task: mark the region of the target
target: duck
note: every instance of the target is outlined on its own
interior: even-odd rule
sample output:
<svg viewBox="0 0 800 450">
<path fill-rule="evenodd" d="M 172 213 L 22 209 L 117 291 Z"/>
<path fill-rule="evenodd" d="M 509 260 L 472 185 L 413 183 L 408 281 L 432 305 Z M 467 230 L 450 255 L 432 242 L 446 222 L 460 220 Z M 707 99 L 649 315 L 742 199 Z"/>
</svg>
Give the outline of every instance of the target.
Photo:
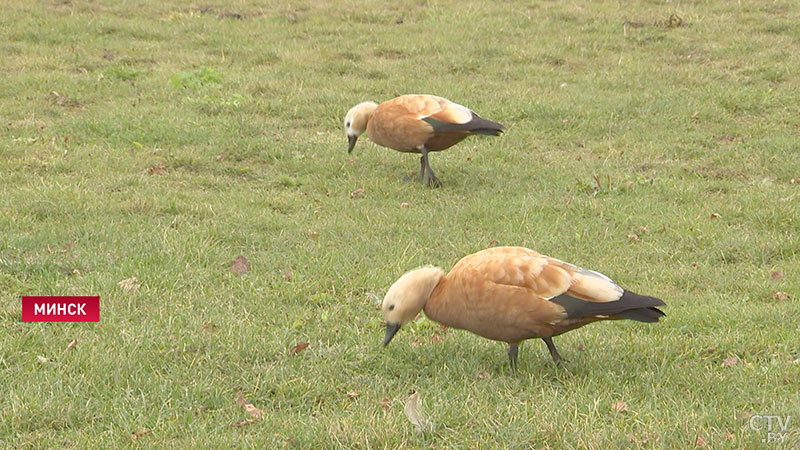
<svg viewBox="0 0 800 450">
<path fill-rule="evenodd" d="M 493 247 L 462 257 L 447 274 L 440 267 L 426 266 L 405 273 L 389 288 L 380 306 L 387 328 L 382 345 L 388 345 L 401 327 L 413 319 L 422 311 L 432 320 L 448 327 L 466 330 L 488 339 L 508 343 L 508 355 L 512 369 L 516 369 L 519 343 L 527 339 L 538 338 L 543 340 L 554 362 L 561 366 L 562 359 L 553 342 L 554 337 L 596 321 L 626 319 L 647 323 L 658 322 L 665 314 L 657 307 L 666 305 L 661 299 L 637 294 L 621 287 L 605 275 L 539 253 L 524 247 Z"/>
<path fill-rule="evenodd" d="M 441 186 L 441 182 L 431 168 L 428 153 L 447 149 L 471 135 L 476 134 L 494 136 L 499 135 L 507 128 L 496 122 L 482 118 L 469 108 L 434 95 L 418 95 L 410 94 L 397 97 L 378 104 L 371 101 L 362 102 L 352 107 L 345 116 L 344 126 L 348 141 L 348 153 L 351 153 L 359 137 L 366 131 L 368 137 L 376 144 L 402 152 L 421 153 L 418 181 L 424 181 L 426 185 L 433 187 Z"/>
</svg>

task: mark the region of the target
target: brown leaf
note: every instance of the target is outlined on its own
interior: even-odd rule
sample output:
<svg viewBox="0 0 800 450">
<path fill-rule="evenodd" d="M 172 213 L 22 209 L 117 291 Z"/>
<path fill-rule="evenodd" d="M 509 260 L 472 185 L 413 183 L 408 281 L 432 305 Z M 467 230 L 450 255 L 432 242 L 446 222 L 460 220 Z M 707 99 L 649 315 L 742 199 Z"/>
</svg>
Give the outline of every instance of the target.
<svg viewBox="0 0 800 450">
<path fill-rule="evenodd" d="M 738 357 L 734 355 L 723 360 L 720 366 L 724 368 L 728 367 L 732 367 L 738 364 L 740 360 L 739 359 Z"/>
<path fill-rule="evenodd" d="M 716 219 L 721 218 L 721 215 L 718 213 L 712 213 L 710 216 L 711 219 Z"/>
<path fill-rule="evenodd" d="M 647 227 L 643 226 L 639 226 L 637 229 L 637 231 L 641 234 L 646 234 L 650 231 L 649 230 Z"/>
<path fill-rule="evenodd" d="M 290 349 L 291 354 L 296 355 L 303 351 L 309 346 L 309 342 L 303 342 L 305 343 L 300 343 L 294 346 Z"/>
<path fill-rule="evenodd" d="M 258 420 L 254 419 L 247 419 L 242 421 L 234 423 L 231 427 L 241 427 L 253 424 L 258 422 Z"/>
<path fill-rule="evenodd" d="M 282 274 L 282 278 L 286 281 L 291 281 L 293 277 L 293 270 L 291 267 L 287 267 L 283 272 Z"/>
<path fill-rule="evenodd" d="M 580 344 L 577 346 L 577 350 L 580 351 L 584 351 L 585 348 L 584 347 L 582 344 Z"/>
<path fill-rule="evenodd" d="M 44 364 L 50 361 L 46 357 L 39 355 L 38 357 L 37 355 L 37 360 L 40 364 Z"/>
<path fill-rule="evenodd" d="M 785 301 L 792 297 L 788 294 L 784 292 L 779 291 L 775 291 L 770 294 L 769 298 L 781 301 Z"/>
<path fill-rule="evenodd" d="M 149 174 L 154 175 L 158 175 L 165 174 L 167 173 L 166 166 L 166 162 L 162 162 L 148 169 Z"/>
<path fill-rule="evenodd" d="M 627 237 L 630 241 L 634 242 L 639 241 L 639 237 L 637 234 L 633 233 L 629 234 L 628 233 Z"/>
<path fill-rule="evenodd" d="M 65 350 L 67 351 L 72 349 L 76 347 L 77 343 L 77 339 L 73 339 L 67 346 Z"/>
<path fill-rule="evenodd" d="M 706 448 L 708 445 L 707 439 L 702 435 L 698 434 L 696 438 L 696 446 L 702 448 Z"/>
<path fill-rule="evenodd" d="M 407 208 L 411 207 L 411 204 L 408 202 L 403 202 L 399 205 L 402 207 Z"/>
<path fill-rule="evenodd" d="M 307 232 L 308 237 L 313 240 L 317 240 L 319 237 L 319 233 L 313 230 L 309 229 Z"/>
<path fill-rule="evenodd" d="M 230 270 L 234 273 L 240 275 L 248 272 L 252 269 L 250 263 L 243 255 L 239 255 L 231 262 L 231 266 Z"/>
<path fill-rule="evenodd" d="M 790 181 L 790 184 L 800 184 L 800 179 L 796 179 L 792 178 Z"/>
<path fill-rule="evenodd" d="M 262 418 L 264 413 L 263 410 L 257 408 L 252 404 L 247 402 L 241 393 L 242 392 L 237 392 L 236 401 L 238 406 L 244 409 L 248 414 L 257 419 Z"/>
<path fill-rule="evenodd" d="M 389 408 L 390 404 L 390 399 L 387 397 L 383 397 L 381 400 L 381 407 L 385 410 Z"/>
<path fill-rule="evenodd" d="M 628 410 L 628 406 L 625 401 L 620 400 L 615 402 L 611 405 L 612 409 L 618 412 L 627 412 Z"/>
<path fill-rule="evenodd" d="M 216 331 L 217 327 L 217 325 L 211 322 L 204 322 L 201 327 L 203 331 L 210 333 L 212 333 Z"/>
<path fill-rule="evenodd" d="M 773 271 L 771 274 L 771 279 L 776 282 L 782 280 L 783 278 L 783 272 L 781 271 Z"/>
<path fill-rule="evenodd" d="M 136 292 L 142 285 L 135 283 L 138 281 L 136 277 L 132 277 L 121 281 L 116 284 L 124 289 L 122 290 L 127 294 L 132 294 Z"/>
<path fill-rule="evenodd" d="M 352 399 L 358 398 L 360 395 L 360 394 L 354 391 L 348 391 L 347 393 L 346 391 L 346 396 Z"/>
<path fill-rule="evenodd" d="M 365 189 L 361 188 L 360 188 L 350 193 L 350 198 L 353 199 L 361 196 L 365 193 Z"/>
<path fill-rule="evenodd" d="M 482 380 L 485 379 L 490 379 L 490 374 L 486 371 L 482 371 L 477 374 L 477 378 Z"/>
<path fill-rule="evenodd" d="M 255 407 L 255 406 L 249 403 L 248 403 L 244 405 L 244 408 L 247 413 L 253 417 L 257 419 L 261 419 L 263 417 L 264 411 Z"/>
<path fill-rule="evenodd" d="M 140 437 L 142 436 L 153 432 L 153 430 L 146 429 L 142 429 L 144 430 L 137 431 L 133 433 L 129 436 L 131 441 L 135 441 Z"/>
<path fill-rule="evenodd" d="M 215 158 L 218 162 L 219 161 L 223 159 L 223 155 L 217 155 L 216 154 Z"/>
</svg>

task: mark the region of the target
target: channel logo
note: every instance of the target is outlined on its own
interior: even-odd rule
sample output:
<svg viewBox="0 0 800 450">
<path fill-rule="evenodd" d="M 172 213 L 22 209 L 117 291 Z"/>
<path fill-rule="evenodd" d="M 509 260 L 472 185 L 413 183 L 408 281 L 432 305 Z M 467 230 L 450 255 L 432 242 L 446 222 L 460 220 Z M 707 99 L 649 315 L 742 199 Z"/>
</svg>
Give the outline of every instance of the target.
<svg viewBox="0 0 800 450">
<path fill-rule="evenodd" d="M 99 296 L 22 296 L 22 322 L 99 322 Z"/>
</svg>

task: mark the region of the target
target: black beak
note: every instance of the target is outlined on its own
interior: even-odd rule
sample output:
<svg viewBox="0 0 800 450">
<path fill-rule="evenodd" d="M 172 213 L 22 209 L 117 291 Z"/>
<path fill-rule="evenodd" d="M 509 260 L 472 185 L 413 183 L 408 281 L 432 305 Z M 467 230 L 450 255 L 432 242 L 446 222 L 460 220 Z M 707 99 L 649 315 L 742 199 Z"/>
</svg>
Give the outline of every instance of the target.
<svg viewBox="0 0 800 450">
<path fill-rule="evenodd" d="M 348 148 L 348 153 L 351 153 L 355 145 L 358 138 L 358 136 L 350 135 L 348 135 L 348 139 L 349 143 Z"/>
<path fill-rule="evenodd" d="M 384 347 L 385 346 L 391 341 L 393 337 L 400 328 L 400 324 L 396 324 L 388 323 L 386 325 L 386 334 L 383 343 Z"/>
</svg>

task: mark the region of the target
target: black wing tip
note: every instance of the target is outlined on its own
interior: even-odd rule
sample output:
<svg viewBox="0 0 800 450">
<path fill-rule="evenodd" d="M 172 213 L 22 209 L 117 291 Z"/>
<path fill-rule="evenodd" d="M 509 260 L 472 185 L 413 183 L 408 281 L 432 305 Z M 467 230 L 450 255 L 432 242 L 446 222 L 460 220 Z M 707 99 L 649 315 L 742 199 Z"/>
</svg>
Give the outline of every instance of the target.
<svg viewBox="0 0 800 450">
<path fill-rule="evenodd" d="M 630 301 L 635 303 L 641 307 L 647 307 L 666 306 L 666 303 L 662 300 L 658 298 L 654 297 L 637 294 L 631 291 L 627 290 L 623 290 L 623 293 L 619 300 L 625 300 Z"/>
</svg>

